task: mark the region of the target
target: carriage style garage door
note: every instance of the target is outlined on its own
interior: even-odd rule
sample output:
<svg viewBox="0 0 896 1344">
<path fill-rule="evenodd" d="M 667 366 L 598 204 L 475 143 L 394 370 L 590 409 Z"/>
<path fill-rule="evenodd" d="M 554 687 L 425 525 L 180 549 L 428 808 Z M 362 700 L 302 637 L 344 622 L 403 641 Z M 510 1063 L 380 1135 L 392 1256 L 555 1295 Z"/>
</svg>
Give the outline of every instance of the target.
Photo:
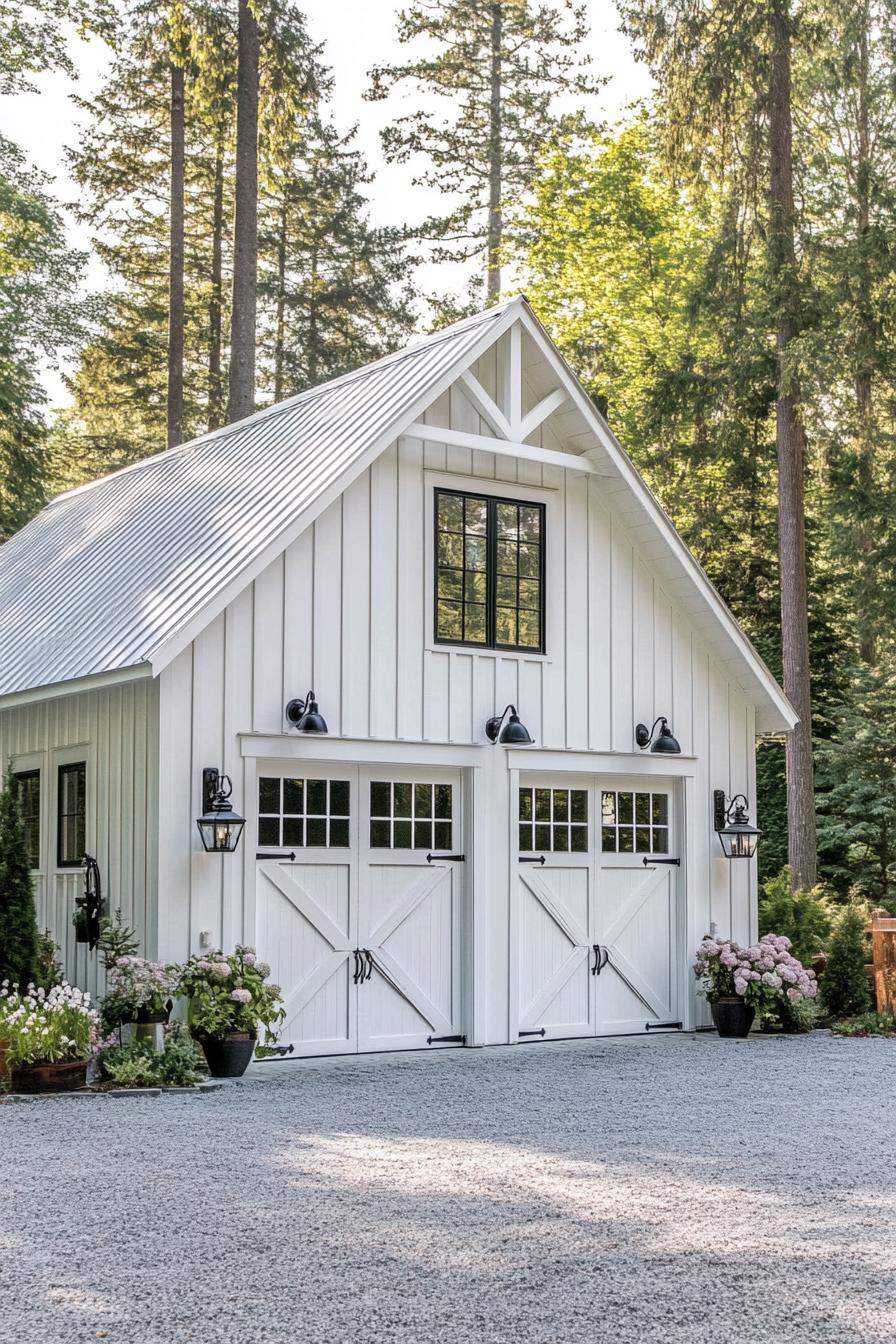
<svg viewBox="0 0 896 1344">
<path fill-rule="evenodd" d="M 287 1017 L 279 1040 L 304 1055 L 458 1045 L 461 1032 L 461 938 L 464 864 L 455 857 L 463 852 L 459 772 L 310 766 L 286 775 L 281 768 L 259 769 L 257 893 L 256 944 L 284 993 Z"/>
<path fill-rule="evenodd" d="M 549 777 L 522 775 L 518 798 L 517 1000 L 520 1039 L 639 1032 L 678 1020 L 678 1007 L 678 866 L 664 861 L 678 858 L 674 786 L 671 782 L 566 776 Z"/>
</svg>

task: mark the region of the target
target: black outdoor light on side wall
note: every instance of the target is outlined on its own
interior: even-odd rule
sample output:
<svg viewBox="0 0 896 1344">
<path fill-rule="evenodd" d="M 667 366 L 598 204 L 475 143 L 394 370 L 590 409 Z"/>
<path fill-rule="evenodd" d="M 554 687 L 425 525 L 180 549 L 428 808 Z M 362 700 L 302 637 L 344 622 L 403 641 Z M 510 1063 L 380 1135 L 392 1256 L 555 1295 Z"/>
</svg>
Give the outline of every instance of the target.
<svg viewBox="0 0 896 1344">
<path fill-rule="evenodd" d="M 290 700 L 286 706 L 285 713 L 288 720 L 300 733 L 326 734 L 328 730 L 327 723 L 320 713 L 314 690 L 309 690 L 304 699 L 297 698 Z"/>
<path fill-rule="evenodd" d="M 246 820 L 234 810 L 229 801 L 232 790 L 230 777 L 214 768 L 205 768 L 203 772 L 203 815 L 196 820 L 205 852 L 222 853 L 237 850 Z"/>
<path fill-rule="evenodd" d="M 499 716 L 492 717 L 487 722 L 485 727 L 486 735 L 492 743 L 506 745 L 533 745 L 533 739 L 525 726 L 521 721 L 514 705 L 508 704 Z"/>
<path fill-rule="evenodd" d="M 660 716 L 655 721 L 650 730 L 642 723 L 637 724 L 635 730 L 635 737 L 638 747 L 645 750 L 649 745 L 652 753 L 671 754 L 681 754 L 681 748 L 679 743 L 672 733 L 666 717 Z M 660 731 L 656 733 L 658 725 Z"/>
<path fill-rule="evenodd" d="M 724 854 L 729 858 L 751 858 L 755 854 L 761 834 L 760 830 L 750 824 L 748 813 L 748 803 L 745 795 L 737 794 L 729 802 L 723 790 L 714 790 L 714 828 L 718 834 Z"/>
</svg>

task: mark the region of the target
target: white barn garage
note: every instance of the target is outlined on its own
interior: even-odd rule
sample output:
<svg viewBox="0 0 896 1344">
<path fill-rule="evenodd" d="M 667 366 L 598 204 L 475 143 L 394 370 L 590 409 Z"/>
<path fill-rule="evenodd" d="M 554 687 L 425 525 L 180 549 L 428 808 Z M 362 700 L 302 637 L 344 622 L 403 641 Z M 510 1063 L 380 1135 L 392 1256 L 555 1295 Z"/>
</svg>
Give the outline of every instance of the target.
<svg viewBox="0 0 896 1344">
<path fill-rule="evenodd" d="M 714 792 L 755 798 L 755 733 L 789 731 L 796 720 L 786 698 L 522 299 L 513 300 L 354 373 L 58 498 L 0 550 L 0 756 L 23 775 L 41 918 L 65 947 L 69 975 L 96 984 L 95 954 L 74 940 L 72 917 L 85 851 L 97 858 L 109 904 L 139 929 L 148 955 L 180 960 L 201 947 L 255 943 L 286 992 L 286 1040 L 301 1054 L 472 1044 L 692 1026 L 699 1019 L 689 971 L 692 949 L 709 926 L 744 940 L 756 934 L 756 860 L 726 858 L 715 831 Z M 203 770 L 227 774 L 246 830 L 235 853 L 205 853 L 195 821 L 203 811 Z M 486 724 L 512 704 L 531 742 L 488 740 Z M 666 717 L 679 752 L 639 747 L 635 727 Z M 286 709 L 312 686 L 328 731 L 314 718 L 295 726 Z"/>
</svg>

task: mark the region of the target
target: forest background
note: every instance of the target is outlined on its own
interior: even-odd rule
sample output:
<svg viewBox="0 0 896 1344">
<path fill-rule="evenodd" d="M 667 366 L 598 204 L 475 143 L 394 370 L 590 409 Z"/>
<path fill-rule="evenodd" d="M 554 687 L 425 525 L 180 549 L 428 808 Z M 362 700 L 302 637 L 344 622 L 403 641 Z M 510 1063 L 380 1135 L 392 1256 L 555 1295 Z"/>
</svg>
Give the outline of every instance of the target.
<svg viewBox="0 0 896 1344">
<path fill-rule="evenodd" d="M 412 336 L 523 289 L 607 420 L 787 691 L 802 717 L 796 735 L 759 745 L 760 877 L 767 880 L 789 864 L 791 882 L 896 908 L 895 438 L 896 368 L 896 0 L 594 0 L 587 5 L 510 0 L 417 0 L 404 6 L 346 0 L 87 0 L 0 1 L 0 540 L 24 523 L 57 491 L 214 428 L 389 351 Z M 371 31 L 380 35 L 360 76 L 340 30 Z M 34 164 L 36 136 L 64 145 L 63 170 L 54 177 Z M 334 69 L 320 31 L 336 32 Z"/>
</svg>

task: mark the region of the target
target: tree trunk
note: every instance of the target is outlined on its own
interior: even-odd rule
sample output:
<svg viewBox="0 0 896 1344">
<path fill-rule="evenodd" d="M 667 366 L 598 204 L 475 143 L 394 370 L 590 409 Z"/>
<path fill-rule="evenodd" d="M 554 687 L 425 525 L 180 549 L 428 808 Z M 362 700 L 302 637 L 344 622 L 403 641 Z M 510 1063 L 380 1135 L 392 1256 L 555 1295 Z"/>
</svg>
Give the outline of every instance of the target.
<svg viewBox="0 0 896 1344">
<path fill-rule="evenodd" d="M 224 209 L 224 145 L 219 142 L 216 147 L 214 174 L 212 226 L 211 289 L 209 308 L 208 401 L 208 429 L 213 430 L 221 426 L 224 410 L 224 392 L 222 376 L 223 253 Z"/>
<path fill-rule="evenodd" d="M 170 70 L 170 187 L 169 210 L 169 302 L 167 392 L 167 445 L 172 448 L 183 442 L 184 358 L 184 188 L 185 160 L 184 67 L 172 63 Z"/>
<path fill-rule="evenodd" d="M 487 268 L 486 301 L 488 306 L 498 301 L 501 289 L 501 276 L 500 255 L 503 227 L 502 202 L 502 18 L 501 3 L 492 3 L 491 8 L 490 108 L 489 137 L 489 191 L 487 233 Z"/>
<path fill-rule="evenodd" d="M 275 332 L 274 381 L 274 399 L 276 403 L 284 397 L 285 327 L 286 271 L 288 211 L 285 189 L 281 205 L 277 249 L 277 276 Z"/>
<path fill-rule="evenodd" d="M 804 511 L 805 434 L 799 408 L 799 388 L 788 367 L 791 344 L 799 329 L 801 315 L 794 236 L 792 162 L 791 63 L 789 0 L 770 0 L 770 80 L 769 91 L 770 189 L 769 260 L 777 310 L 778 386 L 776 404 L 779 524 L 779 551 L 784 687 L 800 721 L 786 743 L 788 842 L 793 889 L 809 887 L 816 883 L 817 871 Z"/>
<path fill-rule="evenodd" d="M 873 563 L 876 545 L 870 522 L 874 492 L 874 437 L 872 387 L 875 337 L 873 327 L 871 285 L 867 254 L 870 226 L 870 179 L 871 171 L 869 117 L 869 65 L 868 32 L 870 21 L 869 5 L 865 3 L 861 9 L 858 60 L 857 153 L 856 175 L 857 195 L 857 338 L 855 385 L 857 432 L 856 492 L 858 496 L 858 513 L 853 522 L 854 555 L 857 566 L 856 609 L 860 658 L 868 665 L 876 661 L 876 633 L 871 592 L 875 579 Z"/>
<path fill-rule="evenodd" d="M 249 0 L 239 0 L 236 165 L 232 309 L 228 421 L 235 421 L 251 414 L 254 410 L 257 283 L 257 152 L 259 72 L 259 38 L 257 22 Z"/>
</svg>

